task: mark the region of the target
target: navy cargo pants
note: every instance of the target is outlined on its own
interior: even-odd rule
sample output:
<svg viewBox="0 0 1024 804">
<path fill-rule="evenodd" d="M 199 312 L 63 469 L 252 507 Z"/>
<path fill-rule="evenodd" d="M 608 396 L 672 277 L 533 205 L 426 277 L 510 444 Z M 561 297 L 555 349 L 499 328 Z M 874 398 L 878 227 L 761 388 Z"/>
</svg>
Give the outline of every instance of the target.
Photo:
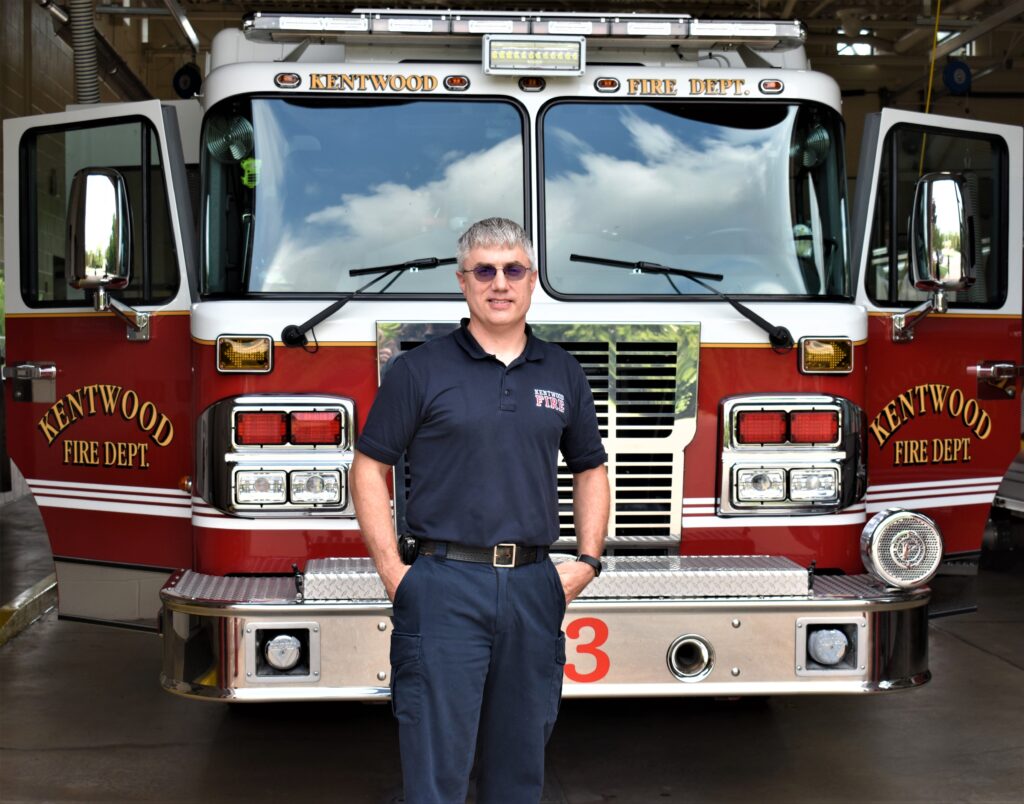
<svg viewBox="0 0 1024 804">
<path fill-rule="evenodd" d="M 564 637 L 560 630 L 565 608 L 563 590 L 553 563 L 547 559 L 513 568 L 496 568 L 489 565 L 452 560 L 437 555 L 419 556 L 399 585 L 395 598 L 391 649 L 393 709 L 398 722 L 406 804 L 464 804 L 475 753 L 477 759 L 476 788 L 478 804 L 529 804 L 540 800 L 543 787 L 544 752 L 558 713 L 565 659 Z"/>
</svg>

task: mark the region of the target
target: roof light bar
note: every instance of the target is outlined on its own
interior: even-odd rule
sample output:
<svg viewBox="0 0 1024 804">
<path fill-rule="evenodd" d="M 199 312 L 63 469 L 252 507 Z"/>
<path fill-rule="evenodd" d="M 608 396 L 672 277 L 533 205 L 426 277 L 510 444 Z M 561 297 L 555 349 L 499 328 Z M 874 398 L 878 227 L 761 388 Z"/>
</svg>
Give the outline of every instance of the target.
<svg viewBox="0 0 1024 804">
<path fill-rule="evenodd" d="M 418 35 L 481 36 L 486 35 L 610 37 L 625 42 L 657 38 L 679 41 L 692 40 L 694 46 L 713 41 L 725 46 L 745 44 L 757 49 L 787 49 L 802 46 L 806 37 L 803 25 L 794 21 L 698 20 L 684 14 L 606 14 L 559 12 L 537 14 L 508 11 L 466 11 L 400 10 L 357 8 L 348 14 L 252 13 L 243 20 L 243 30 L 248 38 L 278 41 L 316 36 L 322 39 L 367 35 L 377 36 Z"/>
</svg>

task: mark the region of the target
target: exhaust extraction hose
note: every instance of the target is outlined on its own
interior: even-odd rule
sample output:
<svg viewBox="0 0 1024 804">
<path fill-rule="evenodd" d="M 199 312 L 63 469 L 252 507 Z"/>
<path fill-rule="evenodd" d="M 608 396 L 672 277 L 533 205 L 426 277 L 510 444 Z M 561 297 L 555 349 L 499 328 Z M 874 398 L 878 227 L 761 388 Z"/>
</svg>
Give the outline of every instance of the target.
<svg viewBox="0 0 1024 804">
<path fill-rule="evenodd" d="M 70 0 L 69 8 L 72 33 L 72 42 L 74 53 L 74 74 L 75 102 L 81 104 L 99 103 L 100 99 L 96 39 L 94 24 L 94 0 Z"/>
</svg>

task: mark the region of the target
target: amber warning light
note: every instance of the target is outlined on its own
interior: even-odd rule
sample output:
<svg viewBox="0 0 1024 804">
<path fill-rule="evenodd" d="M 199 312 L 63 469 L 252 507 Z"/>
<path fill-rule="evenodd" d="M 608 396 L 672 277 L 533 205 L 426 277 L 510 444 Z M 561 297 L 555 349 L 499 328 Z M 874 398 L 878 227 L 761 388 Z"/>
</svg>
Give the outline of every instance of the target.
<svg viewBox="0 0 1024 804">
<path fill-rule="evenodd" d="M 811 374 L 819 374 L 834 373 L 839 374 L 850 373 L 853 368 L 853 343 L 851 339 L 843 338 L 801 338 L 799 342 L 800 366 L 802 373 Z"/>
<path fill-rule="evenodd" d="M 272 368 L 272 339 L 268 336 L 246 336 L 224 335 L 217 338 L 217 370 L 222 373 L 269 373 Z"/>
</svg>

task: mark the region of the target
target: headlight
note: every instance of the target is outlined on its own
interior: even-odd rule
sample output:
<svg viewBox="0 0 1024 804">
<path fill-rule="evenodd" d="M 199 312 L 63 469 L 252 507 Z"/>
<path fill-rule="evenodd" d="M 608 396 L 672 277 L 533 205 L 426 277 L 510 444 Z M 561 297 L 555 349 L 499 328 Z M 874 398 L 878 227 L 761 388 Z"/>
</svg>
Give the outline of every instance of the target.
<svg viewBox="0 0 1024 804">
<path fill-rule="evenodd" d="M 341 502 L 341 480 L 340 471 L 297 471 L 291 472 L 289 477 L 290 487 L 290 499 L 292 503 L 335 504 Z"/>
<path fill-rule="evenodd" d="M 943 544 L 940 532 L 931 519 L 919 513 L 895 509 L 888 509 L 875 515 L 864 527 L 861 538 L 861 554 L 866 570 L 888 586 L 900 588 L 910 588 L 926 584 L 937 572 L 943 553 Z"/>
<path fill-rule="evenodd" d="M 838 470 L 833 468 L 792 469 L 789 474 L 790 482 L 790 498 L 795 501 L 828 501 L 837 500 L 839 495 L 838 482 Z"/>
<path fill-rule="evenodd" d="M 736 489 L 737 499 L 746 502 L 785 500 L 785 473 L 783 469 L 750 468 L 736 470 Z"/>
<path fill-rule="evenodd" d="M 235 475 L 235 502 L 243 504 L 280 504 L 286 502 L 287 494 L 286 473 L 282 471 L 238 471 Z"/>
</svg>

